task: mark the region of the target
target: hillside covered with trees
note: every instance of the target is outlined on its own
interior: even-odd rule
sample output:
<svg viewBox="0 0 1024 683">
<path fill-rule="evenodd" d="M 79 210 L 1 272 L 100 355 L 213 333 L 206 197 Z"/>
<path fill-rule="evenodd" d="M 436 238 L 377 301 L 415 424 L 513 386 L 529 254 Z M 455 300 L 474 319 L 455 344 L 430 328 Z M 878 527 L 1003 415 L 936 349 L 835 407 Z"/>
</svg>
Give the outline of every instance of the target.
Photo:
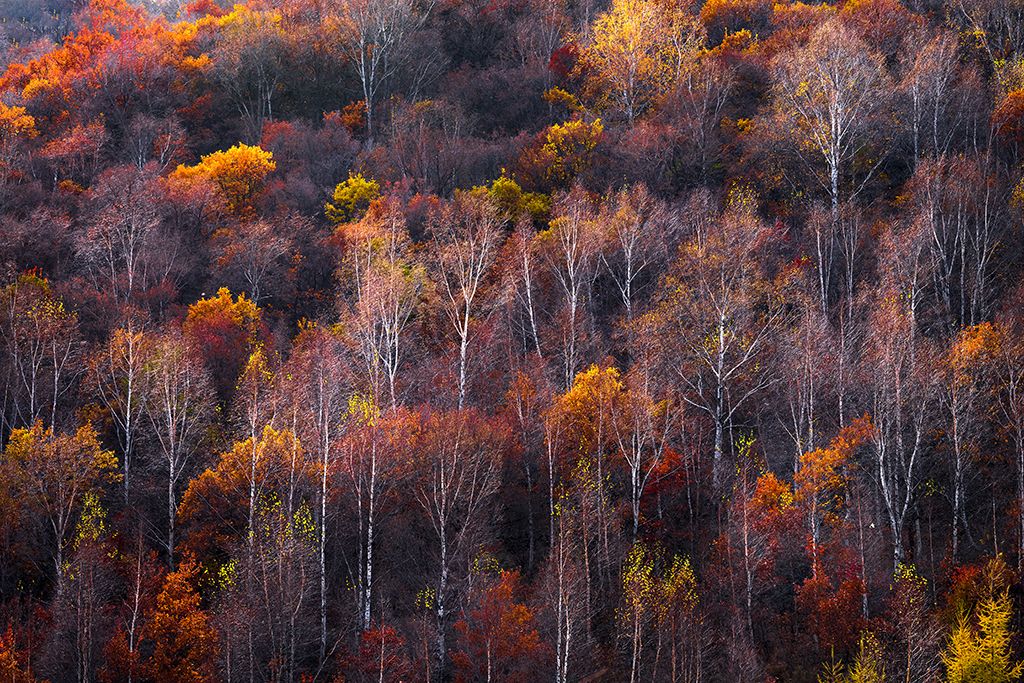
<svg viewBox="0 0 1024 683">
<path fill-rule="evenodd" d="M 236 5 L 115 0 L 0 0 L 0 680 L 7 682 L 648 682 L 997 683 L 1023 677 L 1024 623 L 1024 4 L 1019 0 L 777 0 L 261 0 Z"/>
</svg>

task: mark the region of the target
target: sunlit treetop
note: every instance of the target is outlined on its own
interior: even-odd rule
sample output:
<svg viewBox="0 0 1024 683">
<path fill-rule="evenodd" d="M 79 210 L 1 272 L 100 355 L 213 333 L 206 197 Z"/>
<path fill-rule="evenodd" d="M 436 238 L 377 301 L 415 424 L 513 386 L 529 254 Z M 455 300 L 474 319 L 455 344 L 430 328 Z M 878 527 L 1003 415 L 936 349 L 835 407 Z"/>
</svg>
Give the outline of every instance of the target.
<svg viewBox="0 0 1024 683">
<path fill-rule="evenodd" d="M 260 325 L 261 313 L 259 307 L 241 292 L 235 299 L 228 288 L 220 288 L 215 296 L 202 299 L 193 304 L 189 307 L 184 326 L 186 334 L 197 330 L 206 324 L 221 324 L 228 323 L 249 333 L 254 342 Z"/>
<path fill-rule="evenodd" d="M 237 215 L 247 215 L 255 212 L 255 203 L 263 191 L 266 177 L 276 169 L 276 163 L 273 159 L 273 154 L 259 147 L 240 143 L 228 149 L 204 155 L 196 165 L 179 165 L 172 175 L 174 179 L 183 182 L 209 180 L 217 187 L 229 211 Z"/>
<path fill-rule="evenodd" d="M 8 136 L 30 138 L 38 135 L 35 119 L 26 113 L 26 108 L 18 106 L 9 106 L 0 101 L 0 145 Z"/>
<path fill-rule="evenodd" d="M 375 180 L 366 178 L 360 173 L 350 174 L 348 179 L 336 186 L 331 201 L 325 204 L 325 214 L 332 223 L 343 223 L 360 219 L 366 212 L 372 202 L 380 196 L 380 184 Z"/>
<path fill-rule="evenodd" d="M 82 99 L 76 96 L 76 89 L 84 86 L 91 91 L 110 86 L 109 80 L 119 68 L 133 70 L 132 88 L 139 90 L 155 86 L 151 80 L 159 78 L 158 67 L 167 66 L 180 76 L 205 67 L 209 60 L 196 48 L 197 26 L 191 22 L 169 23 L 161 17 L 151 18 L 139 7 L 123 0 L 92 0 L 80 17 L 78 30 L 69 34 L 59 46 L 28 62 L 11 64 L 0 77 L 0 91 L 14 92 L 27 102 L 44 101 L 50 103 L 57 118 L 69 116 L 80 106 Z"/>
</svg>

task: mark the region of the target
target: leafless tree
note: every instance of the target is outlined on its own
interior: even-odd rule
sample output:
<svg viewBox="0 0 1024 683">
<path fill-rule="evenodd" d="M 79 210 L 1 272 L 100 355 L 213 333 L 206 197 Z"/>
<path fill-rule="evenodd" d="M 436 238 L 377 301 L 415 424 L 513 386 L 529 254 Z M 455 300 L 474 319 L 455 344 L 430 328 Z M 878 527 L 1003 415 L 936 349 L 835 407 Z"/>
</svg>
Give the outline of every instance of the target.
<svg viewBox="0 0 1024 683">
<path fill-rule="evenodd" d="M 884 151 L 878 144 L 884 139 L 877 125 L 879 116 L 885 113 L 891 99 L 891 88 L 881 57 L 873 53 L 853 31 L 840 21 L 832 20 L 817 26 L 806 46 L 778 56 L 775 66 L 775 96 L 779 121 L 793 142 L 793 148 L 802 165 L 830 199 L 833 224 L 838 224 L 840 203 L 857 196 L 884 160 Z M 853 174 L 853 160 L 868 154 L 866 170 Z"/>
<path fill-rule="evenodd" d="M 148 364 L 146 384 L 148 388 L 146 410 L 159 453 L 167 474 L 167 531 L 164 543 L 170 567 L 174 566 L 175 526 L 179 490 L 189 475 L 190 468 L 205 437 L 205 431 L 214 401 L 213 390 L 202 358 L 177 330 L 168 329 L 154 342 L 152 361 Z"/>
<path fill-rule="evenodd" d="M 473 322 L 480 304 L 479 294 L 485 278 L 496 256 L 503 222 L 492 203 L 486 198 L 478 195 L 462 194 L 431 217 L 430 226 L 434 247 L 432 257 L 437 284 L 445 317 L 454 329 L 459 349 L 458 372 L 458 408 L 463 408 L 465 404 L 468 356 Z"/>
</svg>

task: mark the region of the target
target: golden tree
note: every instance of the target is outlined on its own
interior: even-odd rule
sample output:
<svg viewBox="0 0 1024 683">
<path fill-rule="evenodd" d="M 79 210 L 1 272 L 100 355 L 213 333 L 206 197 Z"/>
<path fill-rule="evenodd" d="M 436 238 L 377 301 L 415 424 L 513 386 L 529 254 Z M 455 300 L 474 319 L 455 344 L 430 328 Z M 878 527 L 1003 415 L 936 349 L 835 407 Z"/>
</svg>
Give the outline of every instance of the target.
<svg viewBox="0 0 1024 683">
<path fill-rule="evenodd" d="M 1014 661 L 1010 647 L 1012 608 L 1008 593 L 987 596 L 975 607 L 973 618 L 963 609 L 958 616 L 946 648 L 940 656 L 946 669 L 948 683 L 1001 683 L 1019 680 L 1024 672 L 1024 663 Z"/>
<path fill-rule="evenodd" d="M 199 573 L 199 565 L 191 558 L 187 558 L 177 571 L 168 574 L 157 600 L 156 611 L 144 631 L 144 637 L 154 643 L 153 652 L 147 663 L 146 669 L 150 679 L 170 683 L 203 683 L 217 680 L 215 669 L 218 650 L 218 636 L 205 612 L 201 609 L 200 598 L 194 585 Z"/>
<path fill-rule="evenodd" d="M 598 16 L 591 28 L 591 39 L 584 51 L 581 64 L 589 76 L 589 87 L 601 107 L 609 106 L 621 111 L 630 123 L 649 108 L 656 97 L 667 90 L 668 85 L 682 73 L 703 48 L 703 34 L 695 18 L 681 10 L 654 0 L 615 0 L 609 10 Z"/>
<path fill-rule="evenodd" d="M 226 150 L 214 152 L 203 156 L 199 163 L 191 166 L 179 165 L 172 175 L 174 180 L 186 183 L 208 181 L 214 184 L 231 213 L 244 215 L 254 212 L 254 203 L 258 198 L 263 189 L 265 178 L 277 168 L 272 153 L 259 147 L 240 143 Z"/>
<path fill-rule="evenodd" d="M 102 449 L 95 431 L 90 424 L 82 426 L 73 434 L 55 434 L 52 428 L 45 428 L 38 419 L 30 428 L 13 430 L 4 453 L 3 478 L 13 489 L 20 503 L 42 517 L 53 533 L 54 541 L 54 565 L 59 583 L 64 569 L 64 553 L 82 500 L 106 481 L 117 479 L 117 462 L 112 452 Z"/>
</svg>

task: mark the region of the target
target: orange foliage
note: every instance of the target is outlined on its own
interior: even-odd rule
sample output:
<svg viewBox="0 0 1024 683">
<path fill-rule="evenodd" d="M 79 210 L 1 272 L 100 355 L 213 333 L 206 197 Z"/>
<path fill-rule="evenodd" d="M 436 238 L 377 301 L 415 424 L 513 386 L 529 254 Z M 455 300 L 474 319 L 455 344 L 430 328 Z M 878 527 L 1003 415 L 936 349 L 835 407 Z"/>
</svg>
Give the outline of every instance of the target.
<svg viewBox="0 0 1024 683">
<path fill-rule="evenodd" d="M 975 369 L 992 361 L 998 352 L 1001 344 L 1001 336 L 996 327 L 989 322 L 985 322 L 978 325 L 968 327 L 960 331 L 953 344 L 949 354 L 949 363 L 958 380 L 967 380 Z"/>
<path fill-rule="evenodd" d="M 1011 92 L 1001 99 L 992 113 L 992 123 L 999 135 L 1005 139 L 1019 144 L 1024 143 L 1024 89 L 1018 89 Z"/>
<path fill-rule="evenodd" d="M 255 441 L 251 438 L 236 442 L 229 450 L 221 454 L 218 463 L 191 481 L 179 507 L 179 520 L 187 528 L 186 547 L 200 557 L 208 557 L 211 551 L 225 553 L 230 551 L 233 543 L 243 540 L 247 528 L 251 485 L 257 493 L 256 505 L 266 504 L 274 495 L 279 500 L 284 497 L 292 470 L 291 463 L 303 463 L 301 448 L 297 438 L 287 430 L 278 431 L 267 425 Z"/>
<path fill-rule="evenodd" d="M 520 590 L 520 576 L 518 571 L 501 571 L 497 583 L 483 591 L 476 604 L 455 627 L 458 634 L 458 651 L 452 656 L 456 667 L 456 681 L 460 683 L 481 680 L 487 677 L 511 683 L 533 681 L 538 668 L 547 656 L 547 648 L 541 639 L 532 611 L 524 603 L 516 601 Z"/>
<path fill-rule="evenodd" d="M 839 514 L 843 509 L 849 464 L 856 449 L 872 436 L 874 427 L 869 417 L 865 415 L 843 428 L 828 446 L 804 454 L 800 457 L 799 468 L 794 478 L 797 501 L 805 511 L 810 529 L 810 550 L 813 569 L 817 573 L 819 568 L 822 527 L 827 526 L 837 526 L 840 522 Z"/>
<path fill-rule="evenodd" d="M 800 501 L 828 490 L 833 490 L 842 486 L 844 479 L 842 470 L 856 449 L 870 437 L 874 429 L 870 417 L 866 415 L 854 420 L 840 431 L 829 445 L 804 454 L 800 458 L 800 466 L 795 478 L 797 500 Z"/>
<path fill-rule="evenodd" d="M 335 113 L 340 119 L 345 128 L 354 136 L 365 134 L 366 130 L 366 106 L 364 101 L 360 100 L 347 104 L 339 114 Z"/>
<path fill-rule="evenodd" d="M 16 153 L 21 143 L 38 135 L 35 118 L 27 113 L 25 107 L 9 106 L 0 101 L 0 180 L 9 175 L 16 175 L 20 172 L 15 161 L 17 157 Z"/>
<path fill-rule="evenodd" d="M 173 174 L 173 178 L 186 184 L 196 180 L 200 181 L 209 180 L 217 187 L 229 210 L 236 214 L 245 215 L 253 213 L 255 208 L 254 203 L 263 191 L 265 179 L 276 167 L 272 153 L 259 147 L 240 143 L 226 150 L 214 152 L 203 156 L 199 163 L 191 166 L 179 165 Z"/>
<path fill-rule="evenodd" d="M 131 89 L 144 89 L 160 67 L 170 67 L 180 79 L 209 63 L 198 50 L 196 39 L 196 25 L 186 22 L 171 25 L 161 17 L 150 19 L 140 7 L 124 0 L 92 0 L 84 12 L 79 30 L 66 36 L 58 47 L 26 63 L 12 63 L 0 76 L 0 91 L 17 92 L 25 101 L 48 104 L 53 118 L 60 120 L 69 118 L 83 99 L 75 94 L 79 88 L 95 91 L 108 86 L 110 77 L 119 71 L 132 73 Z"/>
<path fill-rule="evenodd" d="M 790 486 L 773 473 L 769 472 L 759 477 L 756 483 L 751 502 L 755 509 L 763 513 L 769 513 L 769 516 L 783 514 L 793 502 L 793 492 Z"/>
<path fill-rule="evenodd" d="M 213 375 L 217 378 L 220 395 L 225 398 L 232 388 L 251 351 L 257 344 L 266 339 L 267 331 L 262 321 L 260 308 L 242 293 L 235 299 L 227 288 L 220 288 L 215 296 L 202 299 L 191 305 L 183 325 L 183 332 L 188 339 L 197 345 Z"/>
<path fill-rule="evenodd" d="M 30 670 L 23 654 L 17 650 L 13 631 L 9 625 L 5 633 L 0 633 L 0 679 L 6 683 L 35 683 L 36 679 L 31 675 Z"/>
<path fill-rule="evenodd" d="M 613 438 L 611 419 L 623 406 L 625 400 L 624 389 L 620 371 L 614 367 L 601 368 L 595 365 L 577 375 L 571 388 L 558 398 L 549 417 L 558 421 L 569 443 L 579 448 L 580 452 L 590 452 L 603 446 L 602 440 Z"/>
<path fill-rule="evenodd" d="M 38 135 L 35 120 L 32 116 L 28 115 L 24 107 L 9 106 L 0 101 L 0 144 L 9 136 L 30 138 Z"/>
<path fill-rule="evenodd" d="M 158 596 L 155 613 L 144 629 L 143 637 L 153 642 L 153 650 L 145 668 L 150 679 L 167 683 L 211 683 L 217 679 L 216 662 L 219 649 L 218 636 L 200 605 L 200 597 L 195 588 L 200 566 L 191 558 L 187 558 L 176 571 L 167 575 L 161 592 Z"/>
</svg>

